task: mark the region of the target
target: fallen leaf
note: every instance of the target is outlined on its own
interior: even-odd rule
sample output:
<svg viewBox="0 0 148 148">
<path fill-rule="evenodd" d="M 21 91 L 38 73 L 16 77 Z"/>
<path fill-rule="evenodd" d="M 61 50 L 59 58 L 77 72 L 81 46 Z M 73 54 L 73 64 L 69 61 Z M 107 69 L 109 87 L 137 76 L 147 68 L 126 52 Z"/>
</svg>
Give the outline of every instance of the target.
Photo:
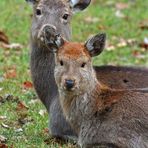
<svg viewBox="0 0 148 148">
<path fill-rule="evenodd" d="M 6 49 L 22 49 L 23 47 L 21 44 L 17 43 L 11 43 L 10 45 L 8 37 L 3 31 L 0 31 L 0 47 Z"/>
<path fill-rule="evenodd" d="M 148 38 L 146 37 L 145 36 L 143 43 L 140 43 L 139 46 L 147 50 L 148 48 Z"/>
<path fill-rule="evenodd" d="M 0 91 L 4 90 L 2 89 L 4 88 L 0 88 Z"/>
<path fill-rule="evenodd" d="M 3 43 L 2 45 L 1 43 L 1 47 L 5 49 L 22 49 L 23 47 L 21 44 L 17 43 L 7 44 Z"/>
<path fill-rule="evenodd" d="M 47 111 L 42 109 L 42 110 L 39 111 L 39 113 L 42 117 L 43 116 L 48 113 L 47 112 Z"/>
<path fill-rule="evenodd" d="M 95 17 L 89 17 L 91 16 L 87 17 L 83 20 L 87 23 L 95 23 L 99 21 L 99 18 Z"/>
<path fill-rule="evenodd" d="M 106 30 L 107 28 L 103 25 L 99 25 L 98 28 L 100 30 Z"/>
<path fill-rule="evenodd" d="M 120 41 L 116 46 L 119 48 L 128 46 L 127 45 L 127 42 L 124 40 Z"/>
<path fill-rule="evenodd" d="M 23 132 L 23 129 L 22 128 L 19 128 L 14 131 L 18 133 Z"/>
<path fill-rule="evenodd" d="M 136 57 L 140 55 L 141 54 L 140 51 L 134 50 L 132 53 L 133 56 Z"/>
<path fill-rule="evenodd" d="M 144 21 L 140 22 L 139 27 L 143 30 L 147 30 L 148 28 L 148 19 L 145 19 L 147 20 L 142 20 Z"/>
<path fill-rule="evenodd" d="M 132 55 L 138 59 L 144 59 L 145 57 L 145 55 L 144 55 L 139 51 L 136 50 L 132 52 Z"/>
<path fill-rule="evenodd" d="M 137 44 L 137 40 L 135 39 L 129 39 L 126 41 L 128 45 L 132 46 Z"/>
<path fill-rule="evenodd" d="M 0 143 L 0 148 L 8 148 L 8 145 L 4 144 L 5 143 Z"/>
<path fill-rule="evenodd" d="M 129 6 L 129 4 L 127 3 L 118 2 L 120 3 L 116 3 L 115 8 L 116 6 L 116 9 L 120 10 L 127 9 Z"/>
<path fill-rule="evenodd" d="M 108 51 L 112 51 L 116 49 L 116 47 L 112 45 L 110 45 L 106 47 L 107 52 Z"/>
<path fill-rule="evenodd" d="M 49 130 L 50 129 L 46 128 L 42 131 L 46 134 L 49 134 Z"/>
<path fill-rule="evenodd" d="M 34 121 L 32 118 L 28 118 L 27 116 L 25 117 L 20 117 L 18 120 L 19 125 L 21 125 L 21 126 L 25 124 L 30 123 Z"/>
<path fill-rule="evenodd" d="M 6 44 L 9 44 L 9 40 L 6 34 L 2 31 L 0 31 L 0 42 L 2 42 Z"/>
<path fill-rule="evenodd" d="M 2 135 L 0 135 L 0 144 L 3 143 L 5 143 L 7 140 L 7 138 Z M 0 148 L 1 148 L 1 147 L 0 146 Z"/>
<path fill-rule="evenodd" d="M 119 18 L 125 18 L 126 16 L 119 10 L 118 9 L 115 13 L 115 16 Z"/>
<path fill-rule="evenodd" d="M 10 128 L 7 124 L 3 123 L 1 124 L 3 128 L 9 129 Z"/>
<path fill-rule="evenodd" d="M 1 95 L 0 98 L 0 103 L 4 103 L 4 99 Z"/>
<path fill-rule="evenodd" d="M 16 69 L 11 69 L 7 71 L 4 75 L 5 78 L 8 79 L 16 78 L 17 74 L 16 73 Z"/>
<path fill-rule="evenodd" d="M 7 119 L 7 116 L 0 116 L 0 120 L 4 120 Z"/>
<path fill-rule="evenodd" d="M 33 104 L 40 103 L 40 100 L 38 99 L 32 99 L 32 100 L 27 103 L 29 104 Z"/>
<path fill-rule="evenodd" d="M 25 104 L 24 102 L 18 101 L 17 105 L 16 110 L 20 111 L 23 110 L 28 110 L 28 108 Z"/>
<path fill-rule="evenodd" d="M 32 82 L 28 81 L 25 81 L 23 84 L 23 88 L 28 89 L 33 88 L 33 86 Z"/>
</svg>

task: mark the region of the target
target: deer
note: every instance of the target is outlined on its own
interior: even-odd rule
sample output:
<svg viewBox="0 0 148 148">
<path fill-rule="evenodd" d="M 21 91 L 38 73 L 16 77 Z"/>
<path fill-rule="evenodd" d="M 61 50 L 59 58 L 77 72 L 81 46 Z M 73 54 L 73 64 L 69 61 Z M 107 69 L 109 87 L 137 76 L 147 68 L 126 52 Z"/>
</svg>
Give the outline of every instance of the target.
<svg viewBox="0 0 148 148">
<path fill-rule="evenodd" d="M 106 35 L 104 33 L 98 34 L 94 36 L 89 39 L 84 43 L 70 42 L 61 37 L 51 25 L 50 27 L 46 28 L 45 39 L 52 40 L 52 44 L 53 50 L 55 57 L 55 69 L 54 74 L 56 83 L 58 87 L 59 95 L 59 99 L 64 115 L 66 119 L 70 124 L 72 128 L 76 133 L 78 137 L 78 144 L 83 148 L 101 147 L 110 148 L 110 147 L 117 148 L 148 148 L 148 87 L 146 88 L 118 89 L 109 87 L 101 83 L 96 76 L 96 72 L 93 67 L 92 61 L 92 57 L 96 56 L 102 53 L 105 46 Z"/>
<path fill-rule="evenodd" d="M 44 40 L 44 33 L 43 31 L 46 26 L 53 26 L 65 39 L 70 40 L 71 36 L 71 29 L 70 24 L 72 17 L 75 13 L 83 10 L 89 6 L 91 0 L 25 0 L 32 5 L 33 11 L 32 23 L 30 31 L 30 49 L 31 47 L 30 61 L 31 75 L 35 90 L 39 98 L 42 102 L 46 108 L 49 114 L 49 125 L 50 133 L 53 137 L 64 138 L 64 139 L 70 136 L 76 136 L 75 131 L 73 131 L 63 115 L 61 107 L 59 101 L 59 95 L 57 86 L 55 81 L 54 74 L 55 63 L 52 45 L 49 41 L 49 39 L 47 43 Z M 96 77 L 100 78 L 104 84 L 111 86 L 114 88 L 136 88 L 140 86 L 145 87 L 148 83 L 148 70 L 144 69 L 139 69 L 125 67 L 107 66 L 96 66 L 94 68 L 98 76 Z M 137 77 L 141 77 L 142 75 L 142 79 L 138 80 Z M 112 75 L 108 75 L 108 73 L 112 73 Z"/>
</svg>

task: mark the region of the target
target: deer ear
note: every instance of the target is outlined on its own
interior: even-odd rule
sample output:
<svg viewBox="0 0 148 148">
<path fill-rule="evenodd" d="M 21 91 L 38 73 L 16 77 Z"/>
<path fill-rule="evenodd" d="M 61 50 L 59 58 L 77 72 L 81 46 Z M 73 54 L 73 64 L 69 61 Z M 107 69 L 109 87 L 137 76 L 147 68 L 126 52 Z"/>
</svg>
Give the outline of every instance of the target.
<svg viewBox="0 0 148 148">
<path fill-rule="evenodd" d="M 39 1 L 37 0 L 27 0 L 25 1 L 32 4 L 35 4 Z"/>
<path fill-rule="evenodd" d="M 104 33 L 100 33 L 102 34 L 98 34 L 89 39 L 85 44 L 85 46 L 89 52 L 92 57 L 95 56 L 99 55 L 103 50 L 105 46 L 106 36 L 106 34 Z"/>
<path fill-rule="evenodd" d="M 91 1 L 92 0 L 69 0 L 70 4 L 73 9 L 73 12 L 76 12 L 81 11 L 88 7 Z"/>
</svg>

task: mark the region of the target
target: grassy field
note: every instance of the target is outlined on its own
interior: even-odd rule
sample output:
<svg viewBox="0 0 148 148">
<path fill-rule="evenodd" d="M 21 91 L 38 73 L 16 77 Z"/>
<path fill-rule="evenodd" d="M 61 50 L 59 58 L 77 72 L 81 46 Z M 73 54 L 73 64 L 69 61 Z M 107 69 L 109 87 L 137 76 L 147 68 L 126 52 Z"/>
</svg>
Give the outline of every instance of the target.
<svg viewBox="0 0 148 148">
<path fill-rule="evenodd" d="M 30 83 L 29 82 L 31 81 L 29 67 L 29 30 L 31 22 L 31 7 L 25 3 L 25 0 L 0 0 L 0 30 L 6 33 L 11 43 L 19 43 L 23 45 L 23 49 L 4 49 L 0 47 L 0 135 L 3 135 L 6 139 L 5 144 L 16 148 L 42 148 L 46 147 L 57 148 L 62 147 L 69 148 L 75 146 L 68 144 L 59 144 L 55 141 L 49 138 L 47 130 L 48 124 L 48 114 L 44 112 L 45 108 L 37 99 L 36 95 Z M 105 2 L 102 0 L 95 0 L 87 10 L 74 16 L 72 24 L 73 30 L 73 41 L 84 41 L 91 35 L 100 32 L 106 32 L 108 37 L 108 46 L 104 53 L 94 59 L 94 64 L 99 65 L 105 64 L 122 65 L 127 65 L 148 66 L 148 50 L 147 50 L 138 46 L 143 42 L 144 38 L 148 37 L 148 30 L 141 26 L 144 22 L 144 27 L 146 18 L 148 24 L 148 11 L 146 11 L 148 7 L 147 1 L 137 0 L 119 0 L 121 1 L 110 0 Z M 116 9 L 122 10 L 120 12 Z M 124 4 L 118 2 L 124 2 Z"/>
</svg>

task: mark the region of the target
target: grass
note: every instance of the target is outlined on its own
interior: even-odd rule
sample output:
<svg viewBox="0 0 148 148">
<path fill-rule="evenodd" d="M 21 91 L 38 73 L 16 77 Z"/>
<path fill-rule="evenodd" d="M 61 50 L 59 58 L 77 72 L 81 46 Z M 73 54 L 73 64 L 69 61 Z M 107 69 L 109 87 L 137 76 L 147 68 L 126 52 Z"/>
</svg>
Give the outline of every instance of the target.
<svg viewBox="0 0 148 148">
<path fill-rule="evenodd" d="M 29 69 L 29 30 L 31 22 L 31 8 L 24 1 L 20 0 L 10 0 L 4 1 L 0 1 L 0 30 L 4 31 L 8 36 L 11 43 L 15 42 L 23 45 L 23 50 L 18 50 L 12 49 L 8 50 L 0 48 L 0 102 L 4 101 L 0 105 L 0 134 L 7 138 L 6 144 L 10 147 L 10 146 L 22 148 L 27 147 L 29 148 L 46 147 L 56 148 L 61 147 L 74 147 L 69 144 L 59 144 L 53 140 L 48 140 L 48 146 L 45 141 L 49 137 L 45 129 L 48 127 L 48 115 L 46 114 L 43 116 L 39 114 L 39 110 L 45 109 L 43 105 L 39 102 L 31 104 L 30 103 L 31 100 L 36 100 L 36 96 L 33 89 L 24 89 L 23 83 L 27 81 L 31 81 Z M 116 9 L 115 8 L 115 4 L 118 2 L 114 0 L 105 3 L 103 0 L 96 0 L 89 8 L 82 13 L 76 14 L 73 18 L 72 26 L 73 28 L 73 41 L 85 41 L 90 35 L 95 34 L 99 32 L 107 32 L 108 39 L 113 46 L 116 46 L 119 41 L 118 39 L 122 37 L 125 40 L 131 39 L 135 39 L 139 43 L 143 42 L 143 40 L 148 32 L 148 30 L 141 30 L 139 27 L 139 23 L 146 19 L 148 15 L 147 6 L 148 8 L 148 3 L 144 1 L 129 2 L 129 0 L 120 0 L 120 2 L 128 2 L 129 8 L 122 10 L 122 13 L 127 17 L 123 18 L 119 18 L 115 16 Z M 148 65 L 148 52 L 140 47 L 136 43 L 131 46 L 127 46 L 120 48 L 119 47 L 112 50 L 105 50 L 104 53 L 94 59 L 94 64 L 99 65 L 105 64 L 124 65 L 133 65 L 144 66 Z M 14 71 L 16 74 L 16 76 L 12 78 L 7 78 L 5 77 L 8 73 Z M 27 110 L 24 106 L 19 108 L 18 101 L 22 101 L 28 106 Z M 27 120 L 26 124 L 21 124 L 19 120 Z M 19 128 L 23 129 L 23 132 L 18 132 L 17 129 L 21 129 Z M 6 119 L 1 119 L 1 116 L 6 116 Z M 9 126 L 8 128 L 4 127 L 3 123 Z M 91 19 L 88 21 L 89 17 Z"/>
</svg>

